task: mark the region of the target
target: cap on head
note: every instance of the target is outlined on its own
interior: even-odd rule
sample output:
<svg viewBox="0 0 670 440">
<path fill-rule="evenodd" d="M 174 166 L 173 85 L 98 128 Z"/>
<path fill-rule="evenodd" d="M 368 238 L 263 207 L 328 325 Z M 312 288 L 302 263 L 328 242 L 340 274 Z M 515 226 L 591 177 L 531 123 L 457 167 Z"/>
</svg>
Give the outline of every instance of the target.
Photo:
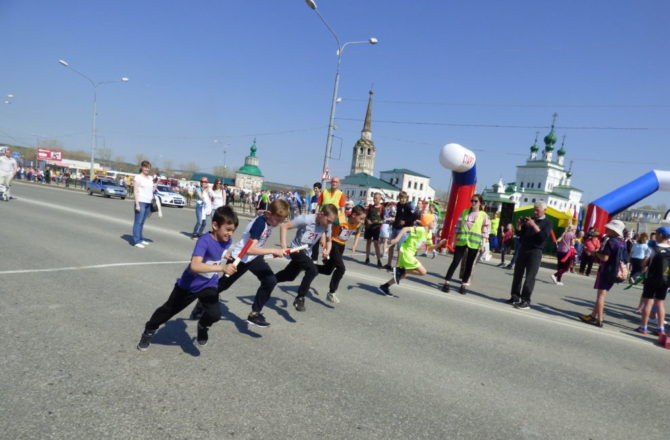
<svg viewBox="0 0 670 440">
<path fill-rule="evenodd" d="M 670 227 L 668 226 L 664 226 L 657 228 L 656 231 L 655 231 L 657 235 L 662 235 L 666 238 L 670 238 Z"/>
<path fill-rule="evenodd" d="M 605 225 L 605 228 L 617 233 L 618 236 L 623 236 L 623 233 L 625 228 L 625 224 L 620 220 L 613 220 L 611 221 Z"/>
<path fill-rule="evenodd" d="M 421 215 L 420 220 L 420 224 L 425 227 L 430 227 L 435 220 L 435 218 L 432 214 L 428 213 L 425 213 Z"/>
</svg>

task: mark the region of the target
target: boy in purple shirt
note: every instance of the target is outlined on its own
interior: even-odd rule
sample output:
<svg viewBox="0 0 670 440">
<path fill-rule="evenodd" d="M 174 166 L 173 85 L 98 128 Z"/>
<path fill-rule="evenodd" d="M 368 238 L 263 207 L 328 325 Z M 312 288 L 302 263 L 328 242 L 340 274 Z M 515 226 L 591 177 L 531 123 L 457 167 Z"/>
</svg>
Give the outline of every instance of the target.
<svg viewBox="0 0 670 440">
<path fill-rule="evenodd" d="M 215 322 L 220 320 L 219 296 L 217 287 L 220 272 L 230 275 L 236 273 L 236 267 L 232 264 L 221 264 L 224 252 L 232 245 L 232 236 L 238 225 L 238 219 L 235 213 L 230 207 L 222 206 L 215 211 L 212 220 L 212 231 L 200 237 L 196 243 L 189 266 L 185 269 L 181 277 L 177 279 L 173 290 L 166 303 L 157 309 L 145 325 L 145 329 L 137 346 L 138 350 L 145 351 L 149 348 L 152 338 L 159 327 L 181 311 L 198 298 L 204 309 L 204 313 L 198 322 L 197 333 L 197 342 L 201 347 L 208 343 L 208 329 Z"/>
</svg>

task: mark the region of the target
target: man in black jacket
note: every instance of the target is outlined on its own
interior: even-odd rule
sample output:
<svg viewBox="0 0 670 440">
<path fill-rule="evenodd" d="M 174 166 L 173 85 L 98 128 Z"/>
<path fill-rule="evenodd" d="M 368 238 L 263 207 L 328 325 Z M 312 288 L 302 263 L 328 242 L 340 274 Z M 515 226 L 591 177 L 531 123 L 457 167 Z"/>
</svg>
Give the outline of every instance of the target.
<svg viewBox="0 0 670 440">
<path fill-rule="evenodd" d="M 516 229 L 519 231 L 520 241 L 519 255 L 514 266 L 514 275 L 511 290 L 511 297 L 508 302 L 518 309 L 530 309 L 530 298 L 534 289 L 535 279 L 541 263 L 542 252 L 547 239 L 550 235 L 554 224 L 545 216 L 546 206 L 544 202 L 540 201 L 534 204 L 534 214 L 533 218 L 523 217 L 518 220 Z M 525 272 L 525 280 L 522 285 Z"/>
<path fill-rule="evenodd" d="M 410 202 L 408 202 L 408 194 L 404 191 L 400 191 L 398 198 L 398 202 L 396 208 L 396 213 L 395 218 L 392 224 L 392 231 L 390 240 L 393 240 L 398 234 L 403 227 L 413 225 L 417 218 L 417 217 L 413 210 Z M 388 255 L 387 264 L 384 268 L 391 272 L 393 265 L 393 261 L 395 246 L 388 249 Z M 401 238 L 397 245 L 398 249 L 400 248 L 404 239 Z"/>
</svg>

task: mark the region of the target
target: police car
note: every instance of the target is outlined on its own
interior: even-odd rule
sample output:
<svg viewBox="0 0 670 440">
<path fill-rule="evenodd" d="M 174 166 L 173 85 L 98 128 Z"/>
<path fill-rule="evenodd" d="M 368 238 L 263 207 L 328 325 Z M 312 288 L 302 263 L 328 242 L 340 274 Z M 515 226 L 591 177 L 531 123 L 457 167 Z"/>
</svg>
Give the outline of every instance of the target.
<svg viewBox="0 0 670 440">
<path fill-rule="evenodd" d="M 158 197 L 162 206 L 176 206 L 182 209 L 186 204 L 185 198 L 174 189 L 172 187 L 164 185 L 158 185 L 156 190 L 154 194 Z"/>
</svg>

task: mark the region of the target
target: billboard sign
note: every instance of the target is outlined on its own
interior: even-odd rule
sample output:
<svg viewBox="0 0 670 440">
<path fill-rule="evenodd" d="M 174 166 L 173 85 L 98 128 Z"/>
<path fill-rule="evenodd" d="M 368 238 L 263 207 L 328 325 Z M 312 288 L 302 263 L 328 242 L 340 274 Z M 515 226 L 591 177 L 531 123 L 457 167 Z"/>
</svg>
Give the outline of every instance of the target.
<svg viewBox="0 0 670 440">
<path fill-rule="evenodd" d="M 53 161 L 60 162 L 62 159 L 62 151 L 44 149 L 42 148 L 38 148 L 37 153 L 37 160 Z"/>
</svg>

